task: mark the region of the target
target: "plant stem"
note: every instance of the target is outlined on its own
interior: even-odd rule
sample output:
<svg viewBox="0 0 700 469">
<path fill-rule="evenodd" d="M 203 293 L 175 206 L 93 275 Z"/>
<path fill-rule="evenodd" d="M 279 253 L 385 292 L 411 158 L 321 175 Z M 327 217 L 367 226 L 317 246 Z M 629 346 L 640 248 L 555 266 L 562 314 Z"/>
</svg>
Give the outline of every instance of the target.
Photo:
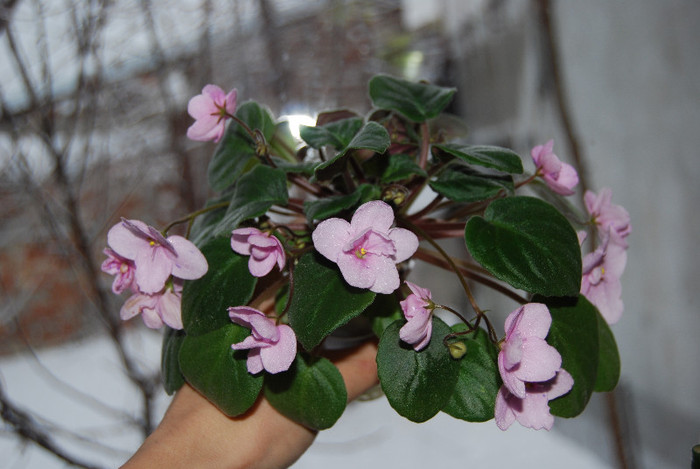
<svg viewBox="0 0 700 469">
<path fill-rule="evenodd" d="M 166 237 L 169 230 L 176 225 L 187 222 L 192 222 L 196 217 L 211 211 L 221 208 L 229 206 L 231 202 L 220 202 L 193 212 L 179 219 L 172 222 L 165 227 L 161 232 Z"/>
</svg>

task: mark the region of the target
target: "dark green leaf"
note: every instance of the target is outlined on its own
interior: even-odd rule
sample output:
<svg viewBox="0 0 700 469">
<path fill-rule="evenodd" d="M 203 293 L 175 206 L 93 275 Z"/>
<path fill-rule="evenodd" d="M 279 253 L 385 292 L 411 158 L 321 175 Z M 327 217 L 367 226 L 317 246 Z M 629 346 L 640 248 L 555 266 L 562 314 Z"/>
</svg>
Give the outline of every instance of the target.
<svg viewBox="0 0 700 469">
<path fill-rule="evenodd" d="M 485 200 L 495 196 L 501 192 L 512 193 L 514 189 L 513 182 L 511 177 L 494 176 L 484 175 L 476 173 L 471 174 L 457 169 L 448 168 L 439 174 L 436 180 L 430 182 L 430 187 L 436 192 L 453 201 L 465 203 L 475 202 Z"/>
<path fill-rule="evenodd" d="M 415 158 L 409 155 L 401 154 L 387 156 L 388 165 L 382 174 L 381 179 L 383 183 L 391 183 L 410 178 L 416 175 L 423 177 L 427 177 L 427 173 L 415 162 Z"/>
<path fill-rule="evenodd" d="M 190 231 L 190 238 L 194 244 L 201 248 L 205 244 L 213 237 L 217 228 L 227 211 L 228 205 L 231 195 L 226 193 L 225 194 L 207 201 L 205 209 L 217 205 L 221 207 L 212 209 L 204 214 L 197 216 Z"/>
<path fill-rule="evenodd" d="M 285 173 L 281 170 L 262 165 L 258 165 L 252 170 L 244 175 L 237 181 L 228 210 L 216 229 L 218 235 L 228 234 L 242 222 L 248 219 L 264 215 L 273 204 L 284 205 L 288 202 L 288 196 Z"/>
<path fill-rule="evenodd" d="M 583 411 L 589 400 L 594 390 L 598 369 L 599 350 L 597 310 L 584 296 L 577 298 L 550 298 L 543 301 L 548 305 L 552 318 L 552 323 L 549 334 L 546 339 L 549 344 L 556 348 L 562 357 L 562 368 L 571 374 L 574 380 L 574 385 L 571 391 L 565 395 L 549 402 L 551 414 L 562 417 L 575 417 Z M 542 301 L 542 298 L 536 297 L 534 301 Z"/>
<path fill-rule="evenodd" d="M 439 144 L 434 147 L 462 160 L 471 165 L 475 165 L 494 169 L 504 172 L 514 174 L 523 174 L 523 168 L 520 156 L 511 150 L 495 146 L 477 145 L 466 145 L 450 143 L 448 144 Z"/>
<path fill-rule="evenodd" d="M 298 340 L 306 350 L 311 350 L 319 344 L 327 335 L 340 326 L 362 313 L 373 300 L 376 294 L 370 291 L 349 286 L 345 281 L 336 265 L 330 262 L 315 252 L 311 252 L 304 255 L 300 258 L 294 270 L 294 289 L 288 315 L 290 324 L 296 333 Z"/>
<path fill-rule="evenodd" d="M 501 385 L 501 381 L 497 364 L 498 349 L 489 339 L 488 334 L 483 330 L 479 328 L 476 332 L 461 336 L 461 340 L 466 344 L 467 350 L 465 355 L 459 361 L 460 368 L 457 383 L 449 400 L 443 411 L 456 418 L 473 422 L 481 422 L 493 419 L 496 396 Z M 459 323 L 451 329 L 457 333 L 467 329 L 463 323 Z"/>
<path fill-rule="evenodd" d="M 619 354 L 616 342 L 613 333 L 602 315 L 598 311 L 597 315 L 598 323 L 599 345 L 599 356 L 597 377 L 594 390 L 597 392 L 610 392 L 616 387 L 619 380 L 621 367 Z"/>
<path fill-rule="evenodd" d="M 336 121 L 320 126 L 313 127 L 300 125 L 300 137 L 310 146 L 318 149 L 328 145 L 332 146 L 339 151 L 347 147 L 363 125 L 363 119 L 358 117 L 353 117 Z"/>
<path fill-rule="evenodd" d="M 263 384 L 263 374 L 253 376 L 247 370 L 246 359 L 248 350 L 235 351 L 231 349 L 231 345 L 243 341 L 249 334 L 249 330 L 232 323 L 201 336 L 187 336 L 182 345 L 179 360 L 183 375 L 189 383 L 228 416 L 235 416 L 243 414 L 255 403 Z"/>
<path fill-rule="evenodd" d="M 390 144 L 390 138 L 386 129 L 379 123 L 371 121 L 364 125 L 348 144 L 334 157 L 316 168 L 316 177 L 322 180 L 329 179 L 344 169 L 345 161 L 348 154 L 351 150 L 365 149 L 374 151 L 378 153 L 384 153 Z"/>
<path fill-rule="evenodd" d="M 233 184 L 245 168 L 249 168 L 255 157 L 255 144 L 246 131 L 236 122 L 231 121 L 209 164 L 208 172 L 209 184 L 215 190 L 220 191 Z M 252 130 L 259 129 L 263 134 L 266 141 L 270 141 L 275 132 L 275 124 L 268 111 L 253 101 L 240 105 L 235 115 L 248 125 Z"/>
<path fill-rule="evenodd" d="M 432 337 L 428 346 L 419 352 L 414 351 L 412 346 L 400 340 L 399 330 L 405 324 L 405 320 L 398 320 L 386 328 L 380 340 L 377 355 L 378 374 L 382 389 L 392 407 L 401 415 L 414 422 L 424 422 L 436 415 L 446 404 L 453 392 L 459 372 L 459 362 L 453 359 L 442 341 L 452 330 L 439 318 L 433 317 Z"/>
<path fill-rule="evenodd" d="M 364 195 L 373 190 L 373 186 L 366 184 L 362 184 L 351 194 L 327 197 L 311 201 L 304 201 L 304 210 L 307 216 L 307 220 L 311 223 L 316 220 L 323 220 L 355 206 L 362 200 Z"/>
<path fill-rule="evenodd" d="M 272 157 L 272 159 L 275 164 L 277 168 L 287 173 L 293 173 L 302 174 L 306 176 L 312 176 L 316 167 L 318 164 L 318 162 L 303 162 L 293 163 L 276 157 Z"/>
<path fill-rule="evenodd" d="M 423 122 L 438 116 L 450 102 L 456 90 L 452 88 L 448 88 L 422 83 L 415 83 L 385 75 L 377 75 L 369 81 L 369 93 L 374 105 L 378 108 L 397 111 L 414 122 Z"/>
<path fill-rule="evenodd" d="M 181 330 L 177 330 L 167 327 L 163 339 L 161 359 L 161 375 L 164 388 L 167 394 L 171 395 L 179 389 L 185 382 L 180 369 L 178 358 L 181 347 L 185 337 L 185 333 Z"/>
<path fill-rule="evenodd" d="M 547 296 L 575 296 L 579 292 L 582 273 L 582 262 L 577 235 L 568 221 L 552 206 L 538 199 L 530 197 L 510 197 L 493 201 L 486 210 L 483 217 L 473 217 L 466 223 L 465 236 L 467 247 L 474 259 L 495 276 L 517 288 Z"/>
<path fill-rule="evenodd" d="M 252 296 L 257 280 L 248 270 L 248 258 L 240 255 L 232 251 L 229 238 L 214 238 L 202 248 L 202 252 L 206 258 L 209 266 L 207 273 L 200 279 L 186 282 L 183 289 L 182 304 L 182 315 L 183 323 L 188 335 L 200 335 L 218 329 L 231 322 L 226 309 L 231 306 L 246 305 Z"/>
<path fill-rule="evenodd" d="M 320 357 L 311 357 L 306 354 L 298 354 L 294 362 L 288 371 L 282 373 L 266 375 L 264 392 L 266 398 L 274 408 L 287 417 L 309 428 L 319 430 L 330 428 L 342 414 L 346 406 L 347 400 L 347 394 L 343 379 L 337 368 L 327 359 Z"/>
<path fill-rule="evenodd" d="M 377 294 L 375 300 L 365 311 L 364 316 L 368 317 L 372 325 L 372 330 L 377 337 L 381 337 L 385 329 L 395 321 L 404 317 L 401 309 L 399 300 L 396 294 Z"/>
</svg>

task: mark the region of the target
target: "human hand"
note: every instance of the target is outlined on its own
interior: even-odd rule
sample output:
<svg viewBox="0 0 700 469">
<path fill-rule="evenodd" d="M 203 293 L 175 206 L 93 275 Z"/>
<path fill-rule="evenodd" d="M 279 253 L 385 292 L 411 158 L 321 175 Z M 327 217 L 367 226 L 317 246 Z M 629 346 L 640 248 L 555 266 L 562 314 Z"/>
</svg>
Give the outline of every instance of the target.
<svg viewBox="0 0 700 469">
<path fill-rule="evenodd" d="M 316 431 L 307 428 L 283 416 L 262 397 L 246 414 L 235 418 L 229 418 L 186 383 L 176 394 L 161 423 L 129 461 L 124 465 L 122 469 L 156 468 L 262 468 L 272 469 L 288 467 L 308 449 L 316 435 Z M 370 342 L 344 352 L 333 352 L 329 357 L 338 368 L 345 382 L 350 402 L 377 384 L 376 343 Z"/>
</svg>

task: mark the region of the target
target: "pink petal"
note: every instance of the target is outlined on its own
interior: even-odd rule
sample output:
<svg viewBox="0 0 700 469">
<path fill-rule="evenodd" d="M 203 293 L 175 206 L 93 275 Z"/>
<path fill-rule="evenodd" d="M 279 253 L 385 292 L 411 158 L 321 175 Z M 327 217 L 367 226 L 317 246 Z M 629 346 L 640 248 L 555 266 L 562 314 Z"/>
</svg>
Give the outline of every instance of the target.
<svg viewBox="0 0 700 469">
<path fill-rule="evenodd" d="M 414 295 L 421 299 L 432 299 L 431 291 L 429 289 L 421 287 L 408 281 L 403 282 L 406 284 Z"/>
<path fill-rule="evenodd" d="M 415 253 L 418 247 L 419 243 L 417 236 L 412 232 L 406 229 L 400 228 L 394 228 L 389 231 L 389 236 L 394 243 L 396 251 L 395 258 L 395 262 L 398 263 L 408 259 Z"/>
<path fill-rule="evenodd" d="M 272 254 L 268 252 L 268 255 L 262 258 L 257 258 L 256 256 L 252 256 L 249 258 L 248 267 L 250 272 L 253 276 L 258 278 L 263 277 L 270 273 L 274 266 L 276 262 L 276 257 Z"/>
<path fill-rule="evenodd" d="M 266 342 L 262 342 L 252 335 L 249 335 L 242 341 L 231 345 L 231 348 L 235 350 L 247 350 L 264 348 L 266 346 L 270 346 Z"/>
<path fill-rule="evenodd" d="M 225 99 L 226 101 L 226 110 L 229 114 L 233 115 L 234 114 L 236 110 L 237 98 L 237 91 L 238 90 L 234 89 L 227 94 Z"/>
<path fill-rule="evenodd" d="M 539 303 L 529 303 L 521 307 L 523 311 L 518 315 L 517 322 L 511 326 L 516 328 L 523 338 L 536 337 L 544 339 L 548 334 L 551 324 L 551 316 L 546 305 Z M 509 317 L 506 321 L 506 328 L 509 329 L 508 322 Z"/>
<path fill-rule="evenodd" d="M 165 324 L 174 329 L 179 330 L 183 329 L 183 326 L 181 314 L 181 300 L 179 296 L 168 289 L 160 298 L 158 308 L 158 312 Z"/>
<path fill-rule="evenodd" d="M 401 340 L 409 344 L 413 345 L 414 350 L 419 351 L 429 344 L 432 331 L 432 321 L 430 311 L 423 310 L 425 314 L 419 315 L 412 318 L 400 329 L 399 334 Z"/>
<path fill-rule="evenodd" d="M 239 254 L 244 255 L 250 255 L 250 248 L 249 237 L 254 234 L 258 234 L 262 232 L 258 229 L 253 227 L 248 227 L 244 228 L 240 228 L 232 231 L 231 240 L 231 246 L 233 251 Z"/>
<path fill-rule="evenodd" d="M 141 316 L 145 325 L 149 328 L 154 329 L 158 329 L 163 326 L 163 322 L 161 317 L 160 317 L 155 309 L 147 308 L 143 308 Z"/>
<path fill-rule="evenodd" d="M 512 408 L 508 398 L 510 394 L 504 385 L 500 387 L 496 399 L 494 413 L 495 411 L 495 420 L 498 427 L 504 431 L 512 425 L 516 418 L 515 412 Z M 516 404 L 520 403 L 516 400 Z"/>
<path fill-rule="evenodd" d="M 358 208 L 352 217 L 351 222 L 353 233 L 358 233 L 367 229 L 371 229 L 383 233 L 387 233 L 394 221 L 394 213 L 390 205 L 382 201 L 376 200 L 365 203 Z"/>
<path fill-rule="evenodd" d="M 564 369 L 560 369 L 557 374 L 555 378 L 550 382 L 550 386 L 547 393 L 548 401 L 562 396 L 568 393 L 572 388 L 574 384 L 574 380 L 572 376 Z"/>
<path fill-rule="evenodd" d="M 158 247 L 148 247 L 150 248 L 139 252 L 134 260 L 136 267 L 135 278 L 140 291 L 151 294 L 156 293 L 163 289 L 167 280 L 171 273 L 173 265 L 173 260 L 169 257 L 167 252 L 164 248 Z"/>
<path fill-rule="evenodd" d="M 226 98 L 225 94 L 222 88 L 216 85 L 208 84 L 203 87 L 202 91 L 202 95 L 209 97 L 213 102 L 220 105 Z"/>
<path fill-rule="evenodd" d="M 254 308 L 247 306 L 240 306 L 236 307 L 230 307 L 228 310 L 230 319 L 237 324 L 250 328 L 256 337 L 269 341 L 276 342 L 279 337 L 279 333 L 273 320 L 266 317 L 264 313 Z"/>
<path fill-rule="evenodd" d="M 546 392 L 528 392 L 526 397 L 522 401 L 522 408 L 520 412 L 516 412 L 516 418 L 520 424 L 526 427 L 538 430 L 543 428 L 549 430 L 553 427 L 554 417 L 549 413 L 548 396 Z"/>
<path fill-rule="evenodd" d="M 376 260 L 381 258 L 386 259 L 381 256 L 365 255 L 365 257 L 360 259 L 353 253 L 342 253 L 337 259 L 337 263 L 342 275 L 349 285 L 359 288 L 370 288 L 375 282 L 377 273 L 374 266 Z"/>
<path fill-rule="evenodd" d="M 529 337 L 523 343 L 523 352 L 519 367 L 512 373 L 519 379 L 526 382 L 537 382 L 546 381 L 554 377 L 556 373 L 561 367 L 561 356 L 558 351 L 543 340 L 535 337 Z"/>
<path fill-rule="evenodd" d="M 188 104 L 188 114 L 198 121 L 211 117 L 213 117 L 215 120 L 219 118 L 214 114 L 218 114 L 218 110 L 212 98 L 203 94 L 201 94 L 191 98 Z"/>
<path fill-rule="evenodd" d="M 225 121 L 220 119 L 218 116 L 206 116 L 194 122 L 187 130 L 186 134 L 189 139 L 197 141 L 213 141 L 217 142 L 223 134 L 225 126 Z"/>
<path fill-rule="evenodd" d="M 338 258 L 343 252 L 343 247 L 351 237 L 351 224 L 344 220 L 339 218 L 331 218 L 321 222 L 312 233 L 312 239 L 316 250 L 331 261 L 336 262 Z"/>
<path fill-rule="evenodd" d="M 135 235 L 121 222 L 113 226 L 109 231 L 107 235 L 107 240 L 108 244 L 116 253 L 125 258 L 130 260 L 134 260 L 139 252 L 151 248 L 145 234 L 147 228 L 146 224 L 137 220 L 128 220 L 133 224 L 140 228 L 144 228 L 144 237 L 139 237 Z"/>
<path fill-rule="evenodd" d="M 526 394 L 526 388 L 524 382 L 516 377 L 514 373 L 508 370 L 505 363 L 505 355 L 502 351 L 498 356 L 498 367 L 504 386 L 515 396 L 519 398 L 524 398 Z"/>
<path fill-rule="evenodd" d="M 373 269 L 375 273 L 374 282 L 370 289 L 372 292 L 387 294 L 394 292 L 400 285 L 400 280 L 397 268 L 391 258 L 380 256 L 372 256 L 371 260 Z"/>
<path fill-rule="evenodd" d="M 264 369 L 270 373 L 274 374 L 288 370 L 296 357 L 297 347 L 297 341 L 294 331 L 287 325 L 284 324 L 277 327 L 279 334 L 279 341 L 270 347 L 261 349 L 260 353 Z"/>
<path fill-rule="evenodd" d="M 192 242 L 181 236 L 171 236 L 166 239 L 174 248 L 177 252 L 177 256 L 172 267 L 172 274 L 180 279 L 191 280 L 200 278 L 208 271 L 208 264 L 206 259 L 199 249 Z"/>
<path fill-rule="evenodd" d="M 140 293 L 136 293 L 127 299 L 123 305 L 120 310 L 120 318 L 123 320 L 127 320 L 141 313 L 141 308 L 144 306 L 153 308 L 154 302 L 151 301 L 149 296 Z"/>
<path fill-rule="evenodd" d="M 261 349 L 257 348 L 256 349 L 252 349 L 248 352 L 247 361 L 247 369 L 249 373 L 254 374 L 260 373 L 263 369 L 263 361 L 261 355 Z"/>
</svg>

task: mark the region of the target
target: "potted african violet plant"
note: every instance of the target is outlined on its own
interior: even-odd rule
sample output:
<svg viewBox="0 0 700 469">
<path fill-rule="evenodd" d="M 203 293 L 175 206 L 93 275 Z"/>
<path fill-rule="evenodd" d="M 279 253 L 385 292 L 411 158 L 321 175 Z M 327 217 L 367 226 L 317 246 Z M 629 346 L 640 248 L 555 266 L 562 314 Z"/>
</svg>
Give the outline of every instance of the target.
<svg viewBox="0 0 700 469">
<path fill-rule="evenodd" d="M 440 127 L 440 117 L 456 90 L 379 75 L 370 80 L 369 93 L 374 109 L 367 117 L 347 111 L 320 113 L 315 126 L 301 127 L 301 147 L 294 142 L 285 123 L 277 121 L 266 108 L 252 101 L 238 106 L 236 91 L 228 93 L 211 84 L 189 102 L 188 111 L 195 121 L 188 131 L 190 139 L 218 142 L 207 173 L 214 195 L 205 206 L 160 230 L 138 220 L 123 219 L 109 230 L 103 271 L 114 275 L 113 292 L 130 292 L 120 314 L 124 320 L 140 314 L 148 328 L 165 327 L 162 357 L 163 383 L 169 394 L 187 382 L 229 416 L 242 415 L 262 396 L 287 417 L 317 430 L 331 427 L 344 412 L 347 396 L 341 374 L 323 354 L 331 336 L 361 319 L 378 339 L 378 378 L 389 403 L 401 416 L 423 423 L 441 411 L 460 419 L 477 422 L 493 419 L 502 430 L 516 421 L 533 429 L 551 428 L 555 416 L 572 417 L 581 414 L 593 392 L 613 390 L 621 368 L 611 328 L 622 312 L 620 277 L 625 267 L 629 217 L 622 207 L 612 204 L 610 190 L 584 194 L 585 213 L 569 201 L 579 178 L 573 167 L 557 159 L 552 140 L 531 150 L 535 171 L 525 175 L 522 158 L 511 149 L 453 141 Z M 411 267 L 424 261 L 456 275 L 470 308 L 466 311 L 442 303 L 427 286 L 410 281 Z M 477 282 L 520 303 L 502 325 L 494 323 L 471 289 Z M 437 240 L 458 237 L 464 239 L 464 255 L 451 257 Z M 186 224 L 186 236 L 168 235 L 175 224 Z M 584 256 L 581 246 L 592 246 Z"/>
</svg>

